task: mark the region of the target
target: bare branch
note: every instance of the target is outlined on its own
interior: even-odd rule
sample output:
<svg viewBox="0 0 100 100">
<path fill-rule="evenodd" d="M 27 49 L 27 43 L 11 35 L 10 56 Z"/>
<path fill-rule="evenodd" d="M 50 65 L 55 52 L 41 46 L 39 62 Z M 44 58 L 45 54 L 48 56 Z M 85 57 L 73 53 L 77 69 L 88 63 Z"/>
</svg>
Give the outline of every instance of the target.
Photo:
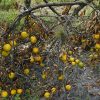
<svg viewBox="0 0 100 100">
<path fill-rule="evenodd" d="M 61 2 L 59 3 L 52 3 L 42 4 L 35 6 L 31 9 L 28 11 L 30 12 L 37 9 L 46 7 L 51 6 L 60 6 L 73 5 L 84 5 L 82 4 L 87 5 L 86 3 L 82 2 Z"/>
<path fill-rule="evenodd" d="M 85 5 L 83 6 L 88 5 L 86 3 L 82 2 L 62 2 L 60 3 L 50 3 L 37 5 L 30 9 L 26 11 L 19 15 L 11 25 L 9 28 L 8 26 L 8 28 L 5 33 L 6 34 L 1 35 L 4 36 L 5 36 L 13 30 L 15 27 L 16 29 L 16 25 L 19 21 L 20 23 L 20 21 L 24 16 L 29 15 L 32 11 L 37 9 L 46 7 L 51 6 L 59 6 L 72 5 Z M 5 38 L 6 38 L 7 37 L 5 37 Z"/>
<path fill-rule="evenodd" d="M 84 0 L 88 3 L 84 3 L 80 5 L 79 6 L 79 7 L 74 10 L 73 15 L 78 15 L 79 11 L 85 7 L 87 5 L 93 1 L 94 0 Z"/>
<path fill-rule="evenodd" d="M 53 12 L 59 16 L 61 15 L 51 6 L 48 6 Z M 47 5 L 48 1 L 46 0 L 43 0 Z"/>
<path fill-rule="evenodd" d="M 79 7 L 74 10 L 73 15 L 77 15 L 81 9 L 82 9 L 87 5 L 85 4 L 81 4 L 83 5 L 79 5 Z"/>
</svg>

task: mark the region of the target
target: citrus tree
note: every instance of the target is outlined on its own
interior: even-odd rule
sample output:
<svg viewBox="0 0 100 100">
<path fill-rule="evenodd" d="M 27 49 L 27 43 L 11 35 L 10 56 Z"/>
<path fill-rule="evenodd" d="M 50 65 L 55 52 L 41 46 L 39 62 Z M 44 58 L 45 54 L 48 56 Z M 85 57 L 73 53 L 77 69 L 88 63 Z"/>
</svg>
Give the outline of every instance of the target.
<svg viewBox="0 0 100 100">
<path fill-rule="evenodd" d="M 45 2 L 31 7 L 30 8 L 31 0 L 25 0 L 25 6 L 23 12 L 15 18 L 11 25 L 6 29 L 4 33 L 2 31 L 1 40 L 1 57 L 0 61 L 1 61 L 0 67 L 1 73 L 0 72 L 1 79 L 0 77 L 1 97 L 5 99 L 23 100 L 21 99 L 30 100 L 40 100 L 44 99 L 61 100 L 72 99 L 70 100 L 82 99 L 86 100 L 91 98 L 89 90 L 92 86 L 90 81 L 86 82 L 88 77 L 87 73 L 95 76 L 88 78 L 93 78 L 91 82 L 96 82 L 94 77 L 98 78 L 100 69 L 99 67 L 100 63 L 100 25 L 99 21 L 100 13 L 98 7 L 93 0 L 77 1 L 52 2 L 48 2 L 47 0 L 42 0 Z M 87 14 L 89 8 L 92 8 L 91 13 Z M 38 13 L 38 9 L 43 10 L 43 12 Z M 99 100 L 98 97 L 99 93 L 96 93 L 97 99 Z M 95 69 L 97 74 L 95 75 Z M 94 73 L 90 71 L 94 71 Z"/>
</svg>

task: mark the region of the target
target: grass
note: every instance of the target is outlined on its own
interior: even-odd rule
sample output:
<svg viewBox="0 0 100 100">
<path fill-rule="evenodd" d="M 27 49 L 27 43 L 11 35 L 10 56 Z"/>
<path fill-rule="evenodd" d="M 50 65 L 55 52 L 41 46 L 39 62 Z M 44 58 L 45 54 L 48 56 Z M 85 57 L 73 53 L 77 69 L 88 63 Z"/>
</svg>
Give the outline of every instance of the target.
<svg viewBox="0 0 100 100">
<path fill-rule="evenodd" d="M 0 23 L 7 22 L 7 23 L 11 23 L 16 17 L 19 13 L 18 10 L 13 9 L 13 4 L 15 1 L 18 2 L 19 1 L 19 4 L 23 5 L 24 4 L 24 0 L 5 0 L 1 0 L 0 5 Z M 74 0 L 47 0 L 50 2 L 54 1 L 52 2 L 57 2 L 64 1 L 62 2 L 66 1 L 70 1 L 70 2 Z M 44 1 L 42 0 L 32 0 L 32 4 L 31 5 L 35 4 L 36 2 L 39 3 Z M 88 8 L 91 9 L 86 11 L 86 15 L 90 15 L 88 14 L 91 13 L 91 11 L 89 11 L 93 8 Z M 99 0 L 98 2 L 95 3 L 99 5 Z M 11 7 L 9 11 L 8 9 L 10 8 L 8 7 Z M 96 1 L 98 0 L 94 0 Z M 1 10 L 1 8 L 2 8 L 2 9 Z M 6 9 L 6 10 L 5 11 L 5 9 Z M 45 12 L 45 11 L 44 10 L 44 12 Z M 7 11 L 7 10 L 8 10 L 8 11 Z"/>
<path fill-rule="evenodd" d="M 13 9 L 13 3 L 16 1 L 13 0 L 1 0 L 0 5 L 0 23 L 7 22 L 7 23 L 11 23 L 16 17 L 19 13 L 17 10 Z M 32 5 L 37 2 L 38 3 L 42 2 L 44 0 L 32 0 Z M 22 0 L 18 1 L 20 0 L 15 0 L 18 2 L 19 1 L 19 3 L 23 5 L 24 4 L 24 0 Z M 54 0 L 49 0 L 49 1 L 53 1 Z M 55 0 L 56 1 L 58 0 Z M 9 10 L 8 11 L 8 9 L 9 9 Z"/>
<path fill-rule="evenodd" d="M 18 14 L 18 11 L 16 10 L 10 10 L 8 11 L 0 11 L 0 22 L 5 22 L 9 23 L 13 21 Z"/>
</svg>

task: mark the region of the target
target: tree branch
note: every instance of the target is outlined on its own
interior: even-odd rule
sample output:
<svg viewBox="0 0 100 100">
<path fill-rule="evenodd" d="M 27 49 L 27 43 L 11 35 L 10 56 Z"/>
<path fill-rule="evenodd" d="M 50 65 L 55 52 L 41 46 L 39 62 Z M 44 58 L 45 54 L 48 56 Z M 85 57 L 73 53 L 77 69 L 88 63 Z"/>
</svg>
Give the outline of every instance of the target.
<svg viewBox="0 0 100 100">
<path fill-rule="evenodd" d="M 83 5 L 79 5 L 79 7 L 78 7 L 74 10 L 73 15 L 78 15 L 79 11 L 85 7 L 87 5 L 85 4 L 81 4 Z"/>
<path fill-rule="evenodd" d="M 48 6 L 53 12 L 59 16 L 61 15 L 51 6 Z M 47 5 L 48 1 L 46 0 L 43 0 Z"/>
<path fill-rule="evenodd" d="M 72 5 L 86 5 L 86 3 L 80 2 L 63 2 L 59 3 L 50 3 L 37 5 L 30 9 L 26 11 L 19 15 L 11 25 L 9 28 L 8 26 L 8 28 L 5 33 L 6 34 L 1 35 L 4 36 L 6 36 L 8 34 L 15 28 L 16 28 L 16 25 L 18 21 L 19 23 L 21 19 L 25 16 L 30 14 L 33 10 L 37 10 L 37 9 L 46 7 L 51 6 L 59 6 Z M 6 38 L 7 37 L 5 37 L 5 38 Z"/>
<path fill-rule="evenodd" d="M 85 7 L 87 5 L 93 1 L 94 0 L 84 0 L 87 2 L 80 5 L 78 6 L 80 7 L 78 7 L 74 10 L 73 15 L 78 15 L 79 11 Z"/>
<path fill-rule="evenodd" d="M 81 5 L 85 4 L 86 6 L 86 3 L 82 2 L 66 2 L 54 3 L 55 2 L 51 3 L 42 4 L 35 6 L 28 11 L 30 12 L 37 9 L 46 7 L 51 6 L 60 6 L 73 5 Z"/>
</svg>

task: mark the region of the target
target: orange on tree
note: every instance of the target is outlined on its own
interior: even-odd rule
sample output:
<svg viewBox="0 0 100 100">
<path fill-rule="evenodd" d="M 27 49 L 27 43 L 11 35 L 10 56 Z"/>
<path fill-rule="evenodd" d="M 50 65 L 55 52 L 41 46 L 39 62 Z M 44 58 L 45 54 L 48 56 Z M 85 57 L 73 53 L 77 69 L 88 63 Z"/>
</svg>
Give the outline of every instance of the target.
<svg viewBox="0 0 100 100">
<path fill-rule="evenodd" d="M 95 45 L 95 49 L 100 49 L 100 43 L 96 43 Z"/>
<path fill-rule="evenodd" d="M 10 44 L 6 44 L 3 46 L 3 50 L 7 52 L 11 50 L 11 45 Z"/>
<path fill-rule="evenodd" d="M 47 74 L 44 73 L 41 75 L 42 79 L 46 79 L 47 78 Z"/>
<path fill-rule="evenodd" d="M 8 92 L 4 90 L 2 91 L 1 92 L 1 97 L 5 98 L 6 97 L 8 96 Z"/>
<path fill-rule="evenodd" d="M 10 72 L 8 76 L 11 80 L 12 79 L 15 77 L 15 73 L 14 72 Z"/>
<path fill-rule="evenodd" d="M 25 39 L 30 35 L 26 32 L 21 32 L 21 36 L 24 40 Z"/>
<path fill-rule="evenodd" d="M 74 67 L 76 64 L 76 62 L 71 62 L 71 63 Z"/>
<path fill-rule="evenodd" d="M 72 86 L 70 85 L 66 85 L 65 88 L 68 92 L 69 91 L 72 89 Z"/>
<path fill-rule="evenodd" d="M 78 65 L 81 69 L 82 68 L 84 67 L 84 63 L 83 62 L 79 62 Z"/>
<path fill-rule="evenodd" d="M 35 61 L 38 62 L 42 62 L 42 58 L 39 54 L 38 56 L 34 57 Z"/>
<path fill-rule="evenodd" d="M 24 93 L 23 92 L 23 89 L 19 88 L 21 89 L 17 89 L 17 93 L 20 94 Z"/>
<path fill-rule="evenodd" d="M 33 44 L 37 42 L 37 40 L 36 36 L 31 36 L 30 39 L 31 43 L 33 43 Z"/>
<path fill-rule="evenodd" d="M 2 56 L 7 57 L 9 54 L 9 52 L 3 51 L 2 52 Z"/>
<path fill-rule="evenodd" d="M 64 75 L 60 75 L 59 77 L 58 75 L 58 80 L 60 81 L 64 79 Z"/>
<path fill-rule="evenodd" d="M 75 58 L 74 57 L 70 57 L 69 60 L 69 61 L 74 62 Z"/>
<path fill-rule="evenodd" d="M 86 39 L 82 39 L 81 41 L 82 43 L 86 42 Z"/>
<path fill-rule="evenodd" d="M 10 45 L 12 46 L 16 46 L 17 44 L 17 42 L 15 40 L 13 41 L 14 40 L 10 41 Z"/>
<path fill-rule="evenodd" d="M 12 89 L 10 93 L 12 94 L 10 95 L 15 95 L 17 91 L 14 89 Z"/>
<path fill-rule="evenodd" d="M 33 61 L 35 61 L 33 56 L 30 57 L 30 62 L 33 63 L 35 62 Z"/>
<path fill-rule="evenodd" d="M 99 39 L 100 38 L 100 34 L 94 34 L 93 37 L 95 39 Z"/>
<path fill-rule="evenodd" d="M 52 93 L 55 93 L 57 91 L 56 87 L 52 87 L 51 90 Z"/>
<path fill-rule="evenodd" d="M 71 55 L 73 54 L 73 51 L 70 50 L 69 52 L 68 50 L 68 54 Z"/>
<path fill-rule="evenodd" d="M 40 65 L 42 67 L 46 66 L 45 65 L 45 64 L 41 62 Z"/>
<path fill-rule="evenodd" d="M 77 59 L 74 61 L 78 64 L 80 61 L 81 60 Z"/>
<path fill-rule="evenodd" d="M 33 53 L 37 54 L 38 52 L 39 54 L 39 48 L 35 47 L 33 49 Z"/>
<path fill-rule="evenodd" d="M 50 98 L 50 94 L 51 95 L 47 90 L 44 94 L 44 96 L 46 99 Z"/>
<path fill-rule="evenodd" d="M 63 62 L 67 61 L 67 55 L 66 54 L 62 54 L 60 58 Z"/>
<path fill-rule="evenodd" d="M 31 69 L 28 68 L 24 69 L 24 73 L 25 75 L 29 75 L 30 71 L 30 70 Z"/>
</svg>

